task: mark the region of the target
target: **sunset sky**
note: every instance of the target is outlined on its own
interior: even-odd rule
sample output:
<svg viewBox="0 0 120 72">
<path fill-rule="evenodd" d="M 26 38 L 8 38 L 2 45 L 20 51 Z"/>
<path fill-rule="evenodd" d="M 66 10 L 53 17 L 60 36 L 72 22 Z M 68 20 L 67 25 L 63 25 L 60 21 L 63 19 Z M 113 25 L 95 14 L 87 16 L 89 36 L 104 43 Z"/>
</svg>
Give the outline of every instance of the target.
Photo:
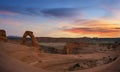
<svg viewBox="0 0 120 72">
<path fill-rule="evenodd" d="M 25 31 L 28 30 L 33 31 L 35 36 L 42 37 L 85 37 L 113 37 L 120 37 L 120 0 L 0 0 L 0 29 L 5 29 L 7 33 L 7 36 L 22 36 Z"/>
</svg>

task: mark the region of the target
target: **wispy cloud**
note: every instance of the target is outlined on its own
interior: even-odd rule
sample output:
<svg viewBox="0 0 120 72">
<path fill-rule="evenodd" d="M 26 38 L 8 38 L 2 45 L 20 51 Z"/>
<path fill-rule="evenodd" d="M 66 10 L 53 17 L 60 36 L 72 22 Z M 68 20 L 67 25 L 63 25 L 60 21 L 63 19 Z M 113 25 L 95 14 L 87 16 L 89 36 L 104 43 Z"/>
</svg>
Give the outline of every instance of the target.
<svg viewBox="0 0 120 72">
<path fill-rule="evenodd" d="M 0 14 L 3 15 L 11 15 L 12 16 L 17 14 L 12 12 L 6 11 L 0 11 Z"/>
<path fill-rule="evenodd" d="M 109 29 L 105 28 L 89 28 L 85 27 L 87 28 L 75 28 L 67 29 L 64 31 L 69 31 L 75 33 L 83 33 L 81 32 L 86 33 L 103 33 L 116 32 L 120 32 L 119 28 L 107 28 Z"/>
<path fill-rule="evenodd" d="M 46 16 L 50 16 L 60 18 L 66 18 L 67 16 L 67 18 L 71 17 L 75 17 L 79 15 L 80 16 L 84 15 L 82 14 L 83 13 L 79 11 L 81 10 L 74 8 L 55 8 L 53 9 L 45 9 L 41 12 Z"/>
<path fill-rule="evenodd" d="M 67 27 L 66 29 L 64 28 L 61 29 L 65 32 L 66 32 L 74 34 L 77 34 L 85 36 L 86 34 L 86 36 L 90 36 L 105 37 L 114 37 L 119 36 L 120 28 L 120 24 L 117 24 L 113 23 L 117 21 L 115 21 L 111 22 L 113 21 L 101 20 L 86 20 L 82 19 L 84 20 L 78 20 L 74 22 L 77 26 L 75 27 L 76 26 Z"/>
<path fill-rule="evenodd" d="M 15 13 L 18 14 L 33 15 L 41 15 L 41 14 L 40 10 L 35 8 L 29 7 L 21 8 L 23 7 L 19 7 L 5 6 L 0 6 L 0 12 L 5 12 L 15 14 Z"/>
<path fill-rule="evenodd" d="M 8 25 L 12 25 L 17 26 L 21 25 L 21 22 L 17 20 L 4 18 L 0 18 L 0 24 Z"/>
<path fill-rule="evenodd" d="M 84 19 L 82 20 L 78 20 L 73 22 L 73 24 L 76 24 L 77 26 L 88 27 L 108 27 L 106 28 L 115 27 L 120 27 L 119 21 L 117 20 L 112 20 L 106 19 L 102 19 L 90 20 Z"/>
<path fill-rule="evenodd" d="M 88 35 L 86 36 L 92 35 L 90 36 L 95 35 L 99 37 L 117 37 L 119 35 L 120 29 L 114 28 L 89 28 L 85 27 L 87 28 L 74 28 L 63 30 L 66 32 L 68 32 L 82 35 Z"/>
<path fill-rule="evenodd" d="M 117 4 L 113 6 L 108 5 L 107 7 L 107 5 L 103 5 L 102 7 L 106 12 L 105 16 L 102 18 L 107 19 L 120 19 L 120 7 L 119 9 L 120 2 L 117 2 L 119 3 L 115 3 Z"/>
<path fill-rule="evenodd" d="M 50 9 L 52 8 L 46 9 L 44 9 L 42 10 L 38 8 L 32 7 L 23 7 L 25 8 L 20 7 L 8 6 L 0 6 L 0 12 L 4 14 L 6 13 L 7 15 L 8 13 L 15 14 L 15 13 L 18 14 L 33 15 L 40 16 L 45 15 L 43 16 L 51 17 L 64 18 L 75 17 L 79 16 L 83 16 L 83 14 L 79 9 L 73 8 L 56 8 Z"/>
</svg>

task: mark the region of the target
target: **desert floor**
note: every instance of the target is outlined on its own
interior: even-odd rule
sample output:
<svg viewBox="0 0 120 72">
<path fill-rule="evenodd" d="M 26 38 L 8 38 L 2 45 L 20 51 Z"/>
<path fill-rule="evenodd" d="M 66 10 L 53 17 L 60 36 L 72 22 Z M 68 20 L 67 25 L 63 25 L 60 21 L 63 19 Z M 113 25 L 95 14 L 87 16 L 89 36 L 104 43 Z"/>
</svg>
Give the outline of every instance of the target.
<svg viewBox="0 0 120 72">
<path fill-rule="evenodd" d="M 67 55 L 65 54 L 56 54 L 44 53 L 46 52 L 36 50 L 36 48 L 34 47 L 30 47 L 23 45 L 19 44 L 21 43 L 6 42 L 8 43 L 2 42 L 0 42 L 0 72 L 120 72 L 120 60 L 119 56 L 120 54 L 119 49 L 117 50 L 110 50 L 103 52 L 99 52 L 99 48 L 93 48 L 96 49 L 97 49 L 94 53 L 90 53 L 72 54 Z M 89 48 L 88 51 L 94 49 L 92 48 Z M 85 50 L 87 50 L 86 48 Z"/>
</svg>

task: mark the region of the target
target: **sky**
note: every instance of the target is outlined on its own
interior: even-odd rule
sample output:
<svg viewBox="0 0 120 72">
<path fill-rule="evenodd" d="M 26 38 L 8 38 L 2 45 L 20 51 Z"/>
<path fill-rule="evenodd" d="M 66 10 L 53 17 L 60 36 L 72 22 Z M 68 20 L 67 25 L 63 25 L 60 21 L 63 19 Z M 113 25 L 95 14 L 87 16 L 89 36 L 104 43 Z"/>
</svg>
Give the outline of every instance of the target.
<svg viewBox="0 0 120 72">
<path fill-rule="evenodd" d="M 120 0 L 0 0 L 0 29 L 2 29 L 6 30 L 7 36 L 23 36 L 24 32 L 27 31 L 33 31 L 34 35 L 37 37 L 69 37 L 73 38 L 84 37 L 90 37 L 109 38 L 113 38 L 120 37 Z"/>
</svg>

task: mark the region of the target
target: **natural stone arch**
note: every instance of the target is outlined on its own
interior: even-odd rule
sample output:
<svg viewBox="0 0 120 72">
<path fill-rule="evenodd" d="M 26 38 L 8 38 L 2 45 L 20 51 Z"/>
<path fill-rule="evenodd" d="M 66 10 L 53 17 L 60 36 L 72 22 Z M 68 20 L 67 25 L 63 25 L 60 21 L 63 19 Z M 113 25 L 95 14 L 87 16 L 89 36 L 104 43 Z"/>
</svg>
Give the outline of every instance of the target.
<svg viewBox="0 0 120 72">
<path fill-rule="evenodd" d="M 6 31 L 4 30 L 0 30 L 0 40 L 6 42 L 8 41 L 6 34 Z"/>
<path fill-rule="evenodd" d="M 37 47 L 40 45 L 38 44 L 37 40 L 33 34 L 33 32 L 31 31 L 26 31 L 23 36 L 22 43 L 22 44 L 26 44 L 26 40 L 27 42 L 26 37 L 29 36 L 30 36 L 32 42 L 32 46 Z"/>
<path fill-rule="evenodd" d="M 78 44 L 80 43 L 70 42 L 66 44 L 65 47 L 66 54 L 72 54 L 74 49 L 78 47 L 80 45 Z"/>
</svg>

